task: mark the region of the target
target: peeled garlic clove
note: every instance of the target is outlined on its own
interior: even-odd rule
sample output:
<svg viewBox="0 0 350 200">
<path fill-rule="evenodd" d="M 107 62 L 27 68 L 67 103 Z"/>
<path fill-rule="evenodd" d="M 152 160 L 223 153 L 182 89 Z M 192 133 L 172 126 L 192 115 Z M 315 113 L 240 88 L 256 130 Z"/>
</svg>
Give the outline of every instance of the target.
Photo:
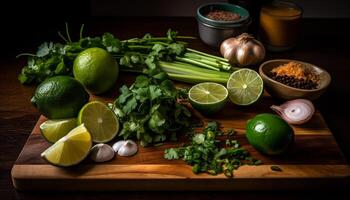
<svg viewBox="0 0 350 200">
<path fill-rule="evenodd" d="M 119 149 L 123 146 L 126 141 L 125 140 L 121 140 L 121 141 L 116 142 L 112 147 L 115 153 L 118 153 Z"/>
<path fill-rule="evenodd" d="M 125 141 L 121 147 L 120 147 L 118 151 L 118 155 L 123 156 L 131 156 L 135 154 L 138 150 L 138 146 L 137 145 L 134 141 L 130 140 L 126 140 L 128 141 Z"/>
<path fill-rule="evenodd" d="M 115 155 L 115 153 L 113 149 L 109 145 L 100 143 L 93 146 L 90 151 L 90 158 L 96 162 L 103 162 L 111 160 Z"/>
</svg>

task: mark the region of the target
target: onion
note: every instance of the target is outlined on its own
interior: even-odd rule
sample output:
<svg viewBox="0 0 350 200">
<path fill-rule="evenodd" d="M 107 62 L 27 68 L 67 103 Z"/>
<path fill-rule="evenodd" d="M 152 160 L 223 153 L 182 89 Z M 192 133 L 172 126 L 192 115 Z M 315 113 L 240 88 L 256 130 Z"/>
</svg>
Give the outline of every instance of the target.
<svg viewBox="0 0 350 200">
<path fill-rule="evenodd" d="M 229 63 L 233 64 L 237 64 L 241 66 L 245 66 L 257 64 L 261 62 L 265 57 L 265 49 L 262 43 L 257 40 L 252 36 L 246 33 L 243 33 L 237 37 L 233 38 L 226 39 L 221 45 L 220 47 L 220 51 L 223 57 L 229 60 Z"/>
<path fill-rule="evenodd" d="M 303 124 L 310 120 L 314 114 L 315 110 L 314 106 L 311 101 L 304 99 L 295 99 L 297 100 L 288 101 L 279 106 L 273 105 L 272 104 L 271 109 L 281 116 L 284 120 L 290 124 Z"/>
</svg>

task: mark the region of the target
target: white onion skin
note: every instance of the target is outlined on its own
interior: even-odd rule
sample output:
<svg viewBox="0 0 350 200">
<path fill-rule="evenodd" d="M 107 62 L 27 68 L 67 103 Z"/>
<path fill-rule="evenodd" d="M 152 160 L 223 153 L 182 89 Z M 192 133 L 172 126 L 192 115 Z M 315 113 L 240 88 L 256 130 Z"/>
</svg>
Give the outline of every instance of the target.
<svg viewBox="0 0 350 200">
<path fill-rule="evenodd" d="M 286 122 L 290 124 L 299 125 L 304 124 L 310 120 L 314 114 L 315 110 L 315 108 L 311 101 L 304 99 L 296 99 L 294 100 L 288 101 L 280 105 L 281 106 L 273 105 L 272 104 L 271 109 L 281 116 L 281 118 L 285 120 Z"/>
</svg>

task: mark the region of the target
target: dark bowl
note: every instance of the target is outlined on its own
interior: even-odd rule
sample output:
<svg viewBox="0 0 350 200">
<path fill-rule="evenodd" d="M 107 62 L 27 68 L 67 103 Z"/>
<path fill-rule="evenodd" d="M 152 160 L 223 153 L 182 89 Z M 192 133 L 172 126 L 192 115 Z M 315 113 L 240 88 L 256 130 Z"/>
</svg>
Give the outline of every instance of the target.
<svg viewBox="0 0 350 200">
<path fill-rule="evenodd" d="M 197 18 L 204 23 L 209 25 L 216 26 L 223 26 L 227 27 L 232 25 L 233 26 L 243 23 L 249 19 L 249 12 L 245 9 L 244 8 L 237 5 L 226 3 L 208 3 L 210 4 L 205 4 L 200 6 L 197 10 Z M 206 16 L 211 10 L 229 11 L 235 13 L 237 13 L 240 17 L 240 19 L 232 21 L 224 21 L 211 19 L 206 17 Z"/>
<path fill-rule="evenodd" d="M 215 48 L 219 48 L 222 42 L 226 39 L 231 37 L 235 37 L 247 31 L 248 27 L 251 23 L 251 19 L 247 10 L 239 6 L 233 4 L 223 3 L 211 3 L 200 6 L 197 10 L 197 16 L 196 16 L 198 24 L 198 29 L 201 40 L 208 45 Z M 210 10 L 221 10 L 234 12 L 239 14 L 242 17 L 238 20 L 232 21 L 222 21 L 210 19 L 205 16 Z"/>
<path fill-rule="evenodd" d="M 283 59 L 277 59 L 271 60 L 265 62 L 261 64 L 259 69 L 259 73 L 262 78 L 264 82 L 265 88 L 270 95 L 277 98 L 288 100 L 301 98 L 305 99 L 314 100 L 318 98 L 325 92 L 331 81 L 331 77 L 329 73 L 325 70 L 319 67 L 312 64 L 300 61 L 295 60 Z M 278 66 L 288 63 L 289 62 L 295 62 L 300 64 L 304 66 L 308 70 L 312 70 L 315 74 L 319 76 L 320 80 L 317 89 L 300 89 L 288 86 L 284 84 L 274 80 L 269 76 L 272 69 Z"/>
</svg>

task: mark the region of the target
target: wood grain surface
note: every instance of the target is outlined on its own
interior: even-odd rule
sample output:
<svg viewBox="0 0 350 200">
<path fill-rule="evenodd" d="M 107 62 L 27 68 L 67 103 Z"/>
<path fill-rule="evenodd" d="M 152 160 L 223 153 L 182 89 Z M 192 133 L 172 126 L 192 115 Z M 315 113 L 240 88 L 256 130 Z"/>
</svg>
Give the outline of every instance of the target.
<svg viewBox="0 0 350 200">
<path fill-rule="evenodd" d="M 57 30 L 64 30 L 64 19 L 49 20 L 50 22 L 34 20 L 30 21 L 8 21 L 8 17 L 6 17 L 7 24 L 11 24 L 10 28 L 2 30 L 10 37 L 2 37 L 9 46 L 1 47 L 0 62 L 0 177 L 0 199 L 81 199 L 85 200 L 94 199 L 109 199 L 113 198 L 128 199 L 163 199 L 202 199 L 206 200 L 217 199 L 270 199 L 322 199 L 327 198 L 350 199 L 350 193 L 348 189 L 342 190 L 338 181 L 320 181 L 316 184 L 331 186 L 321 190 L 314 190 L 292 191 L 287 189 L 280 191 L 257 191 L 258 187 L 253 187 L 250 192 L 238 191 L 215 192 L 211 191 L 163 192 L 125 192 L 121 191 L 115 192 L 57 192 L 53 193 L 49 191 L 31 192 L 26 192 L 15 190 L 12 184 L 11 175 L 11 170 L 15 162 L 38 119 L 40 115 L 30 102 L 34 87 L 21 85 L 17 80 L 17 76 L 25 62 L 25 58 L 15 59 L 16 55 L 23 52 L 34 52 L 39 44 L 44 41 L 61 41 L 57 35 Z M 349 132 L 350 110 L 348 103 L 350 92 L 350 81 L 349 77 L 350 71 L 350 49 L 349 30 L 343 28 L 345 24 L 349 24 L 349 19 L 303 19 L 302 36 L 300 42 L 295 49 L 287 52 L 275 53 L 267 52 L 267 59 L 286 58 L 306 61 L 322 67 L 332 75 L 332 82 L 326 93 L 319 99 L 315 103 L 347 158 L 350 159 L 350 136 Z M 85 24 L 85 35 L 99 35 L 106 31 L 113 33 L 122 39 L 141 36 L 145 33 L 149 32 L 155 35 L 161 35 L 169 28 L 177 30 L 182 34 L 198 36 L 196 26 L 196 20 L 192 18 L 102 18 L 98 19 L 88 19 L 68 20 L 72 28 L 72 32 L 78 33 L 81 22 Z M 210 49 L 199 40 L 191 41 L 191 47 L 199 50 L 218 55 L 218 51 Z M 295 182 L 288 181 L 291 186 Z M 305 160 L 309 160 L 306 155 Z"/>
<path fill-rule="evenodd" d="M 51 145 L 40 135 L 39 125 L 47 119 L 40 117 L 12 170 L 13 185 L 20 190 L 219 190 L 249 190 L 254 186 L 262 189 L 266 188 L 285 189 L 304 189 L 325 186 L 316 184 L 319 180 L 337 180 L 339 187 L 345 187 L 350 186 L 350 166 L 343 155 L 320 113 L 317 111 L 309 123 L 299 126 L 293 126 L 295 137 L 295 143 L 289 152 L 280 156 L 266 156 L 255 150 L 248 142 L 245 136 L 245 122 L 260 113 L 272 112 L 269 106 L 278 103 L 266 93 L 263 98 L 251 107 L 240 107 L 230 103 L 222 110 L 209 119 L 189 107 L 196 118 L 205 124 L 210 120 L 219 121 L 224 131 L 232 127 L 238 133 L 235 137 L 241 144 L 243 148 L 247 149 L 253 157 L 262 160 L 263 166 L 244 166 L 235 171 L 233 180 L 227 178 L 222 174 L 215 176 L 204 173 L 197 175 L 192 172 L 191 166 L 186 165 L 182 160 L 169 161 L 163 158 L 165 149 L 179 146 L 187 140 L 182 136 L 186 133 L 178 133 L 180 142 L 166 142 L 163 146 L 151 147 L 141 147 L 136 155 L 131 157 L 117 157 L 108 162 L 102 163 L 94 163 L 91 159 L 86 159 L 78 165 L 71 168 L 62 168 L 49 165 L 40 157 L 41 153 Z M 132 82 L 135 76 L 131 74 L 125 74 L 117 84 L 119 88 L 124 83 Z M 303 186 L 299 184 L 282 184 L 287 180 L 300 181 Z M 271 171 L 271 165 L 277 165 L 281 168 L 282 172 Z M 111 101 L 111 97 L 102 98 L 90 95 L 92 100 L 98 98 L 103 101 Z M 132 183 L 133 187 L 125 186 L 125 183 Z M 111 146 L 118 139 L 110 142 Z M 117 95 L 118 91 L 110 92 Z M 207 181 L 209 185 L 203 184 Z M 187 86 L 182 83 L 182 87 Z M 332 181 L 327 182 L 332 185 Z"/>
</svg>

